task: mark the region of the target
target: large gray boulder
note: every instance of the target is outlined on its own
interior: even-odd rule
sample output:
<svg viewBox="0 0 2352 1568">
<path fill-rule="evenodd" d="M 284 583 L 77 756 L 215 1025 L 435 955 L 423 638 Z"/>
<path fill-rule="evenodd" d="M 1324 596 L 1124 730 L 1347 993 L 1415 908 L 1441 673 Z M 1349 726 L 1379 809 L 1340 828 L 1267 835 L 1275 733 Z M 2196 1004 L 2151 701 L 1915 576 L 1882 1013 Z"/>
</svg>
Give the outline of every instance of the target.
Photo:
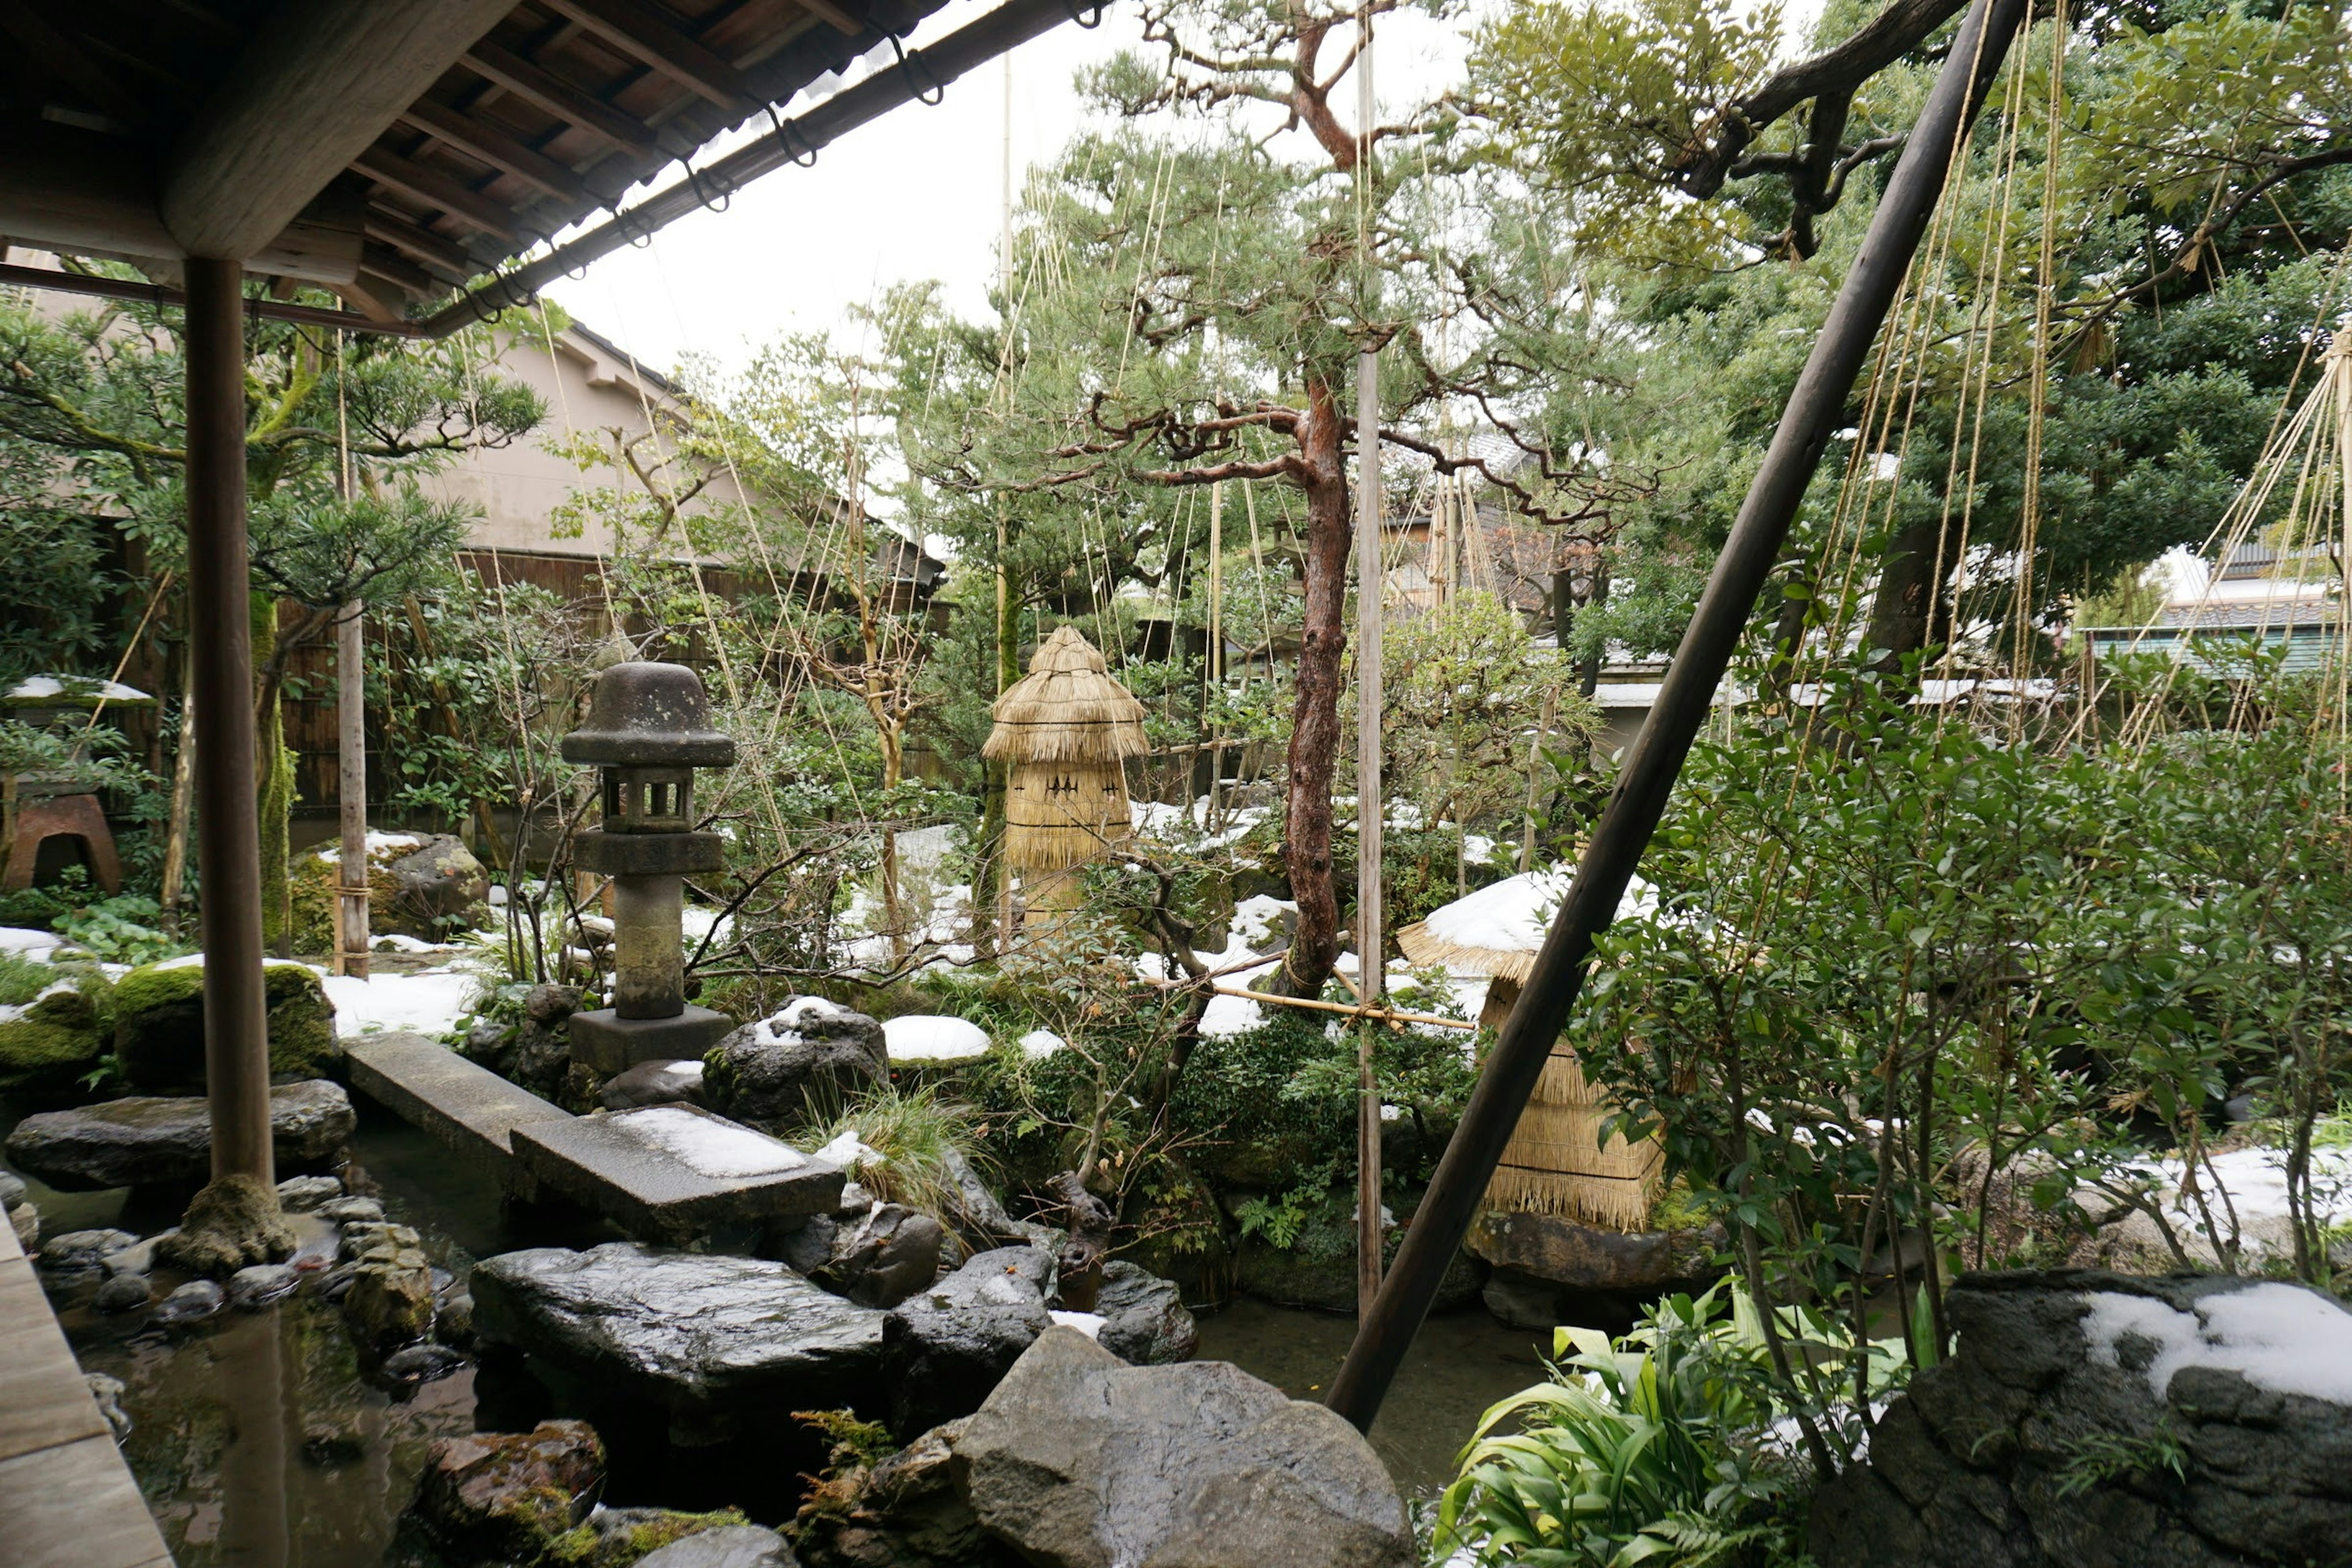
<svg viewBox="0 0 2352 1568">
<path fill-rule="evenodd" d="M 662 1547 L 637 1561 L 636 1568 L 799 1568 L 790 1545 L 776 1532 L 759 1526 L 735 1525 L 699 1531 Z"/>
<path fill-rule="evenodd" d="M 785 1239 L 783 1259 L 815 1283 L 864 1306 L 886 1309 L 896 1306 L 937 1277 L 944 1237 L 943 1228 L 931 1216 L 894 1204 L 876 1204 L 856 1217 L 814 1216 Z"/>
<path fill-rule="evenodd" d="M 2352 1313 L 2321 1292 L 2276 1281 L 2197 1276 L 2150 1279 L 2083 1270 L 1963 1275 L 1948 1298 L 1958 1341 L 1951 1359 L 1917 1375 L 1876 1427 L 1868 1459 L 1825 1484 L 1811 1509 L 1812 1552 L 1826 1568 L 2207 1568 L 2342 1563 L 2352 1547 Z"/>
<path fill-rule="evenodd" d="M 390 900 L 393 928 L 437 941 L 469 925 L 472 912 L 487 900 L 490 884 L 485 868 L 461 840 L 450 835 L 428 836 L 420 847 L 391 862 L 386 868 L 393 888 Z"/>
<path fill-rule="evenodd" d="M 771 1016 L 743 1026 L 725 1037 L 705 1055 L 705 1103 L 728 1115 L 759 1121 L 799 1119 L 814 1106 L 838 1104 L 854 1092 L 885 1078 L 889 1066 L 882 1026 L 873 1018 L 817 996 L 798 997 Z"/>
<path fill-rule="evenodd" d="M 24 1119 L 6 1139 L 6 1155 L 14 1165 L 60 1190 L 83 1191 L 153 1184 L 199 1184 L 209 1175 L 211 1130 L 207 1102 L 202 1098 L 134 1097 L 69 1110 L 37 1113 Z M 281 1171 L 316 1167 L 329 1161 L 355 1131 L 356 1118 L 345 1090 L 331 1081 L 311 1080 L 279 1086 L 269 1091 L 275 1153 Z"/>
<path fill-rule="evenodd" d="M 1042 1248 L 1023 1246 L 980 1253 L 954 1272 L 903 1301 L 887 1316 L 882 1337 L 882 1364 L 893 1430 L 905 1438 L 978 1410 L 1021 1356 L 1053 1324 L 1046 1300 L 1055 1268 L 1053 1257 Z"/>
<path fill-rule="evenodd" d="M 1055 1328 L 1040 1338 L 973 1417 L 953 1447 L 960 1487 L 982 1526 L 1039 1568 L 1407 1568 L 1416 1558 L 1403 1505 L 1384 1468 L 1366 1440 L 1340 1417 L 1321 1406 L 1299 1401 L 1224 1363 L 1133 1368 L 1074 1330 Z"/>
<path fill-rule="evenodd" d="M 709 1443 L 749 1431 L 789 1426 L 792 1410 L 876 1405 L 885 1316 L 815 1287 L 782 1263 L 739 1256 L 697 1254 L 610 1242 L 584 1251 L 549 1247 L 507 1253 L 478 1263 L 469 1279 L 478 1339 L 543 1358 L 614 1393 L 634 1395 L 663 1407 L 679 1441 Z"/>
</svg>

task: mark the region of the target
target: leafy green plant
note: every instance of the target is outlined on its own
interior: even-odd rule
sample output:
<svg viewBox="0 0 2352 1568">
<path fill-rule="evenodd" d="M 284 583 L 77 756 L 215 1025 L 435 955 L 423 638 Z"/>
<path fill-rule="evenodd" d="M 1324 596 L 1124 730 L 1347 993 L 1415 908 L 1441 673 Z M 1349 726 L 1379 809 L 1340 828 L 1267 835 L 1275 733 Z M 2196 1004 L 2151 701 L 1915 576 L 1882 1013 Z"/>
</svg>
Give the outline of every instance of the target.
<svg viewBox="0 0 2352 1568">
<path fill-rule="evenodd" d="M 1489 1407 L 1458 1462 L 1459 1474 L 1440 1499 L 1432 1546 L 1433 1563 L 1466 1550 L 1482 1563 L 1531 1564 L 1542 1568 L 1618 1568 L 1647 1561 L 1694 1568 L 1742 1552 L 1794 1552 L 1796 1524 L 1787 1507 L 1802 1469 L 1775 1425 L 1779 1415 L 1761 1315 L 1745 1293 L 1734 1291 L 1727 1310 L 1712 1289 L 1696 1298 L 1676 1295 L 1656 1304 L 1644 1322 L 1616 1341 L 1587 1329 L 1559 1328 L 1549 1380 Z"/>
<path fill-rule="evenodd" d="M 102 961 L 142 965 L 182 955 L 194 950 L 162 929 L 163 910 L 155 900 L 142 895 L 121 894 L 60 913 L 52 920 L 52 929 L 70 945 L 83 949 Z"/>
<path fill-rule="evenodd" d="M 2154 1430 L 2140 1437 L 2111 1433 L 2091 1433 L 2072 1445 L 2055 1484 L 2057 1497 L 2075 1498 L 2108 1482 L 2154 1478 L 2159 1472 L 2170 1474 L 2176 1481 L 2185 1479 L 2188 1451 L 2181 1436 L 2161 1420 Z"/>
</svg>

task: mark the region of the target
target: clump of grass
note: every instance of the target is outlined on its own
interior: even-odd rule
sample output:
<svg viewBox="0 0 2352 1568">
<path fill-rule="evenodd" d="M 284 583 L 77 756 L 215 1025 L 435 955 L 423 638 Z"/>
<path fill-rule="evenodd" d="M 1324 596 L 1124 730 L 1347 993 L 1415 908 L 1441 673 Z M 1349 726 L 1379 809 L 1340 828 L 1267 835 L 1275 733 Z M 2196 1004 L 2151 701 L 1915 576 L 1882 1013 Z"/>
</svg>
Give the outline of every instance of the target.
<svg viewBox="0 0 2352 1568">
<path fill-rule="evenodd" d="M 61 977 L 57 970 L 47 964 L 33 962 L 11 952 L 0 952 L 0 1005 L 21 1005 L 33 1002 L 43 990 Z"/>
<path fill-rule="evenodd" d="M 877 1198 L 929 1215 L 951 1227 L 962 1213 L 961 1192 L 952 1169 L 958 1158 L 970 1164 L 975 1140 L 975 1114 L 970 1108 L 941 1097 L 934 1085 L 906 1089 L 885 1083 L 856 1098 L 828 1120 L 820 1119 L 806 1135 L 810 1147 L 821 1147 L 848 1131 L 879 1156 L 861 1163 L 852 1174 Z"/>
</svg>

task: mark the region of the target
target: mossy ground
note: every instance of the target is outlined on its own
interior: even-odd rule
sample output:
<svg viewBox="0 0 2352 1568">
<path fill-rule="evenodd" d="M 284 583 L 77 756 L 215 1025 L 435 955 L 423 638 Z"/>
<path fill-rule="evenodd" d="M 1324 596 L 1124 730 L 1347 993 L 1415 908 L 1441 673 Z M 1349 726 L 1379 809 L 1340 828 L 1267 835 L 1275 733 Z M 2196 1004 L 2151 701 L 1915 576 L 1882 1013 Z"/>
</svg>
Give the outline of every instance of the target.
<svg viewBox="0 0 2352 1568">
<path fill-rule="evenodd" d="M 585 1523 L 551 1538 L 538 1563 L 538 1568 L 628 1568 L 648 1554 L 687 1536 L 715 1529 L 746 1525 L 750 1521 L 737 1510 L 728 1509 L 708 1513 L 665 1511 L 620 1530 L 601 1531 Z"/>
</svg>

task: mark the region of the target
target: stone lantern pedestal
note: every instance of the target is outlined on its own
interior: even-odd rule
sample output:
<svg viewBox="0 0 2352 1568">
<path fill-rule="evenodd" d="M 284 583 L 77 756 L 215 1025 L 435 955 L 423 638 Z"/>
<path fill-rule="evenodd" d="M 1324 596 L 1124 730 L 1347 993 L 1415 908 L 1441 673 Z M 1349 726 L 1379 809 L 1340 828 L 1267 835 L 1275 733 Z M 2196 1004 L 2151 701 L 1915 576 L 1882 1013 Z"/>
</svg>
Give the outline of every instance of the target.
<svg viewBox="0 0 2352 1568">
<path fill-rule="evenodd" d="M 646 660 L 612 665 L 598 679 L 587 723 L 562 742 L 565 760 L 603 769 L 603 824 L 576 839 L 573 861 L 582 869 L 613 878 L 615 924 L 614 1005 L 570 1018 L 572 1059 L 607 1077 L 646 1060 L 698 1058 L 735 1026 L 731 1018 L 684 1000 L 683 878 L 721 869 L 724 845 L 717 834 L 693 831 L 692 783 L 696 766 L 724 766 L 735 757 L 732 740 L 709 728 L 707 698 L 698 677 L 687 667 Z"/>
</svg>

